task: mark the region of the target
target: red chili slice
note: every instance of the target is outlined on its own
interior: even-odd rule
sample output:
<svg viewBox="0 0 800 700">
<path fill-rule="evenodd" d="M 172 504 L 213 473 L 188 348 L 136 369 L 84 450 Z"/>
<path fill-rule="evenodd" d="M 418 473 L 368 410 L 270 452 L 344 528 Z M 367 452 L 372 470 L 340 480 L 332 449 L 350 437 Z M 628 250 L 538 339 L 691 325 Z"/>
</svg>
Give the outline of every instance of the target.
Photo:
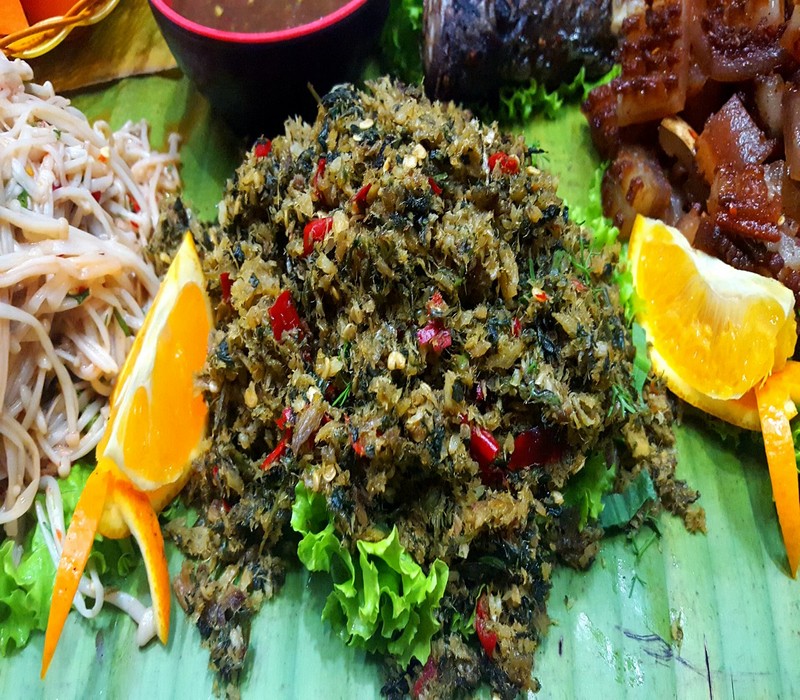
<svg viewBox="0 0 800 700">
<path fill-rule="evenodd" d="M 324 174 L 326 166 L 326 158 L 320 156 L 311 184 L 315 191 L 319 194 L 318 188 L 318 184 L 319 180 Z"/>
<path fill-rule="evenodd" d="M 429 321 L 425 326 L 417 331 L 417 338 L 418 342 L 421 346 L 425 346 L 429 344 L 440 330 L 440 324 L 435 321 Z"/>
<path fill-rule="evenodd" d="M 470 453 L 473 458 L 482 468 L 490 466 L 500 453 L 500 448 L 499 444 L 490 431 L 478 426 L 472 426 L 470 438 Z"/>
<path fill-rule="evenodd" d="M 283 409 L 283 410 L 280 418 L 276 421 L 276 425 L 279 430 L 291 429 L 294 424 L 295 418 L 294 412 L 291 407 L 287 407 Z"/>
<path fill-rule="evenodd" d="M 440 291 L 436 290 L 432 295 L 430 301 L 425 305 L 429 315 L 435 316 L 444 312 L 447 308 L 447 306 Z"/>
<path fill-rule="evenodd" d="M 487 630 L 486 625 L 489 618 L 488 603 L 485 593 L 478 600 L 476 606 L 475 629 L 480 642 L 489 659 L 492 658 L 498 642 L 498 636 L 496 632 Z"/>
<path fill-rule="evenodd" d="M 543 428 L 535 427 L 517 435 L 514 442 L 514 450 L 508 462 L 507 467 L 510 471 L 515 471 L 545 464 L 558 460 L 562 454 L 562 447 L 557 443 L 553 433 Z"/>
<path fill-rule="evenodd" d="M 279 442 L 275 449 L 265 458 L 261 465 L 261 470 L 269 470 L 274 464 L 283 454 L 286 450 L 288 445 L 287 437 L 283 437 Z"/>
<path fill-rule="evenodd" d="M 442 329 L 437 332 L 430 341 L 430 347 L 435 353 L 439 354 L 452 345 L 452 337 L 450 331 L 446 329 Z"/>
<path fill-rule="evenodd" d="M 345 414 L 345 423 L 348 429 L 350 440 L 350 444 L 357 456 L 362 457 L 366 456 L 366 448 L 359 435 L 358 429 L 351 425 L 349 416 Z"/>
<path fill-rule="evenodd" d="M 436 678 L 438 671 L 437 665 L 433 656 L 430 656 L 423 669 L 422 673 L 415 683 L 412 690 L 412 696 L 417 699 L 423 692 L 430 681 Z"/>
<path fill-rule="evenodd" d="M 302 332 L 301 320 L 293 301 L 291 294 L 289 290 L 285 290 L 280 293 L 275 302 L 268 311 L 272 329 L 276 341 L 281 342 L 284 333 L 298 329 Z"/>
<path fill-rule="evenodd" d="M 369 204 L 369 195 L 373 185 L 371 182 L 362 186 L 358 191 L 354 197 L 353 200 L 356 207 L 360 212 L 364 212 Z"/>
<path fill-rule="evenodd" d="M 254 154 L 256 158 L 262 158 L 266 157 L 270 154 L 272 146 L 271 141 L 267 140 L 268 141 L 259 141 L 256 145 L 254 150 Z"/>
<path fill-rule="evenodd" d="M 540 289 L 536 289 L 533 293 L 533 297 L 537 302 L 543 303 L 549 300 L 549 295 L 545 291 Z"/>
<path fill-rule="evenodd" d="M 231 299 L 231 295 L 232 281 L 228 272 L 224 272 L 220 274 L 220 285 L 222 296 L 222 301 L 225 303 L 229 303 Z"/>
<path fill-rule="evenodd" d="M 519 161 L 516 156 L 512 155 L 513 156 L 507 156 L 504 161 L 501 162 L 501 169 L 504 173 L 509 174 L 516 174 L 519 170 Z"/>
<path fill-rule="evenodd" d="M 303 252 L 306 257 L 313 251 L 315 243 L 323 241 L 328 233 L 332 230 L 333 222 L 333 217 L 326 217 L 313 220 L 307 223 L 303 232 Z"/>
<path fill-rule="evenodd" d="M 443 189 L 436 181 L 433 177 L 429 177 L 428 182 L 434 194 L 438 196 L 442 195 Z"/>
<path fill-rule="evenodd" d="M 506 174 L 516 174 L 519 170 L 519 159 L 514 155 L 510 156 L 504 152 L 499 151 L 489 156 L 488 163 L 489 171 L 492 172 L 499 163 L 500 171 Z"/>
</svg>

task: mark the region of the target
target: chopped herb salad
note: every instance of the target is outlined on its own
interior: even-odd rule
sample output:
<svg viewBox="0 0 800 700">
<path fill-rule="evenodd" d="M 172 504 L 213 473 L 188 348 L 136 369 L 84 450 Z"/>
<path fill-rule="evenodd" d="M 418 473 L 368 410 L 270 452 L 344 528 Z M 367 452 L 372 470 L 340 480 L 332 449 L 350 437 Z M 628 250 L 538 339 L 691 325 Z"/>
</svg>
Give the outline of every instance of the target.
<svg viewBox="0 0 800 700">
<path fill-rule="evenodd" d="M 285 135 L 256 143 L 229 184 L 216 225 L 196 230 L 217 319 L 203 380 L 210 406 L 211 433 L 208 451 L 197 462 L 186 496 L 197 516 L 173 518 L 165 530 L 189 557 L 175 585 L 179 601 L 196 622 L 223 685 L 234 691 L 245 667 L 249 622 L 262 601 L 278 593 L 288 564 L 295 560 L 330 580 L 330 594 L 321 614 L 345 642 L 378 653 L 386 660 L 385 696 L 448 697 L 487 684 L 503 698 L 534 687 L 533 653 L 548 624 L 546 605 L 553 566 L 589 567 L 605 528 L 634 527 L 662 507 L 682 516 L 691 530 L 704 527 L 695 492 L 676 480 L 671 410 L 662 388 L 649 380 L 615 284 L 618 246 L 598 244 L 574 222 L 553 181 L 521 138 L 512 138 L 455 106 L 431 103 L 417 90 L 382 80 L 361 91 L 342 85 L 323 98 L 315 123 L 288 122 Z M 189 224 L 180 205 L 168 217 L 163 245 Z"/>
</svg>

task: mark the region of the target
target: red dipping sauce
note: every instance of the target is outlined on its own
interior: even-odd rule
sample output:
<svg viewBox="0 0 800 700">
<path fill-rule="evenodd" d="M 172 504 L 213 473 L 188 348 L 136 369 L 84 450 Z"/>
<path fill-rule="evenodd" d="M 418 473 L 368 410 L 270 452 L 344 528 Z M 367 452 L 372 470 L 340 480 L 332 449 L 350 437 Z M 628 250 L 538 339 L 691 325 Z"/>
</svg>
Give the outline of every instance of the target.
<svg viewBox="0 0 800 700">
<path fill-rule="evenodd" d="M 170 4 L 173 10 L 187 19 L 204 26 L 221 31 L 245 33 L 262 33 L 279 31 L 313 22 L 331 13 L 346 4 L 347 0 L 173 0 Z"/>
</svg>

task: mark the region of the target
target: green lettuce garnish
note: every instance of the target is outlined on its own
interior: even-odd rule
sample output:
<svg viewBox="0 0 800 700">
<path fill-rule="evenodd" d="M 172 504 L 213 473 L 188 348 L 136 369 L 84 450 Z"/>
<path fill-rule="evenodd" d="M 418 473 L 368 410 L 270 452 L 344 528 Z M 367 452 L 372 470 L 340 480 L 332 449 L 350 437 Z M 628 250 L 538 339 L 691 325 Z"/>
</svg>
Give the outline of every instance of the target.
<svg viewBox="0 0 800 700">
<path fill-rule="evenodd" d="M 651 476 L 647 469 L 642 469 L 620 494 L 612 492 L 616 474 L 615 466 L 608 467 L 601 454 L 593 454 L 587 460 L 584 466 L 569 482 L 563 494 L 566 506 L 578 508 L 580 529 L 584 528 L 589 521 L 597 521 L 599 525 L 605 529 L 617 528 L 626 526 L 646 502 L 658 498 Z"/>
<path fill-rule="evenodd" d="M 441 628 L 435 615 L 447 582 L 450 569 L 441 561 L 436 559 L 427 575 L 400 544 L 396 527 L 384 538 L 376 542 L 357 541 L 357 558 L 348 550 L 337 536 L 323 496 L 310 491 L 300 481 L 296 488 L 291 521 L 292 528 L 303 536 L 298 546 L 298 557 L 308 570 L 329 572 L 333 580 L 333 590 L 327 599 L 322 615 L 348 645 L 360 647 L 372 652 L 392 655 L 405 667 L 413 656 L 423 663 L 429 658 L 431 637 Z"/>
<path fill-rule="evenodd" d="M 17 649 L 24 647 L 33 631 L 45 629 L 49 612 L 50 600 L 55 574 L 55 569 L 39 529 L 37 527 L 25 540 L 24 553 L 19 565 L 15 566 L 12 557 L 14 542 L 8 539 L 0 545 L 0 655 L 5 656 Z"/>
<path fill-rule="evenodd" d="M 502 123 L 525 123 L 534 115 L 541 113 L 551 120 L 557 117 L 565 101 L 585 100 L 591 90 L 598 86 L 609 82 L 621 72 L 618 65 L 594 82 L 586 79 L 585 68 L 583 66 L 570 83 L 561 84 L 555 90 L 548 90 L 543 84 L 532 78 L 525 86 L 502 86 L 499 92 L 499 108 L 497 118 Z"/>
<path fill-rule="evenodd" d="M 592 233 L 592 249 L 598 251 L 617 242 L 619 235 L 619 229 L 603 214 L 601 189 L 603 176 L 608 164 L 603 162 L 596 168 L 589 185 L 586 200 L 587 204 L 583 207 L 575 206 L 570 207 L 572 220 L 580 223 Z M 620 301 L 625 312 L 626 319 L 632 324 L 635 316 L 637 300 L 634 290 L 631 270 L 628 263 L 627 242 L 621 245 L 618 263 L 613 274 L 613 281 L 619 289 Z"/>
</svg>

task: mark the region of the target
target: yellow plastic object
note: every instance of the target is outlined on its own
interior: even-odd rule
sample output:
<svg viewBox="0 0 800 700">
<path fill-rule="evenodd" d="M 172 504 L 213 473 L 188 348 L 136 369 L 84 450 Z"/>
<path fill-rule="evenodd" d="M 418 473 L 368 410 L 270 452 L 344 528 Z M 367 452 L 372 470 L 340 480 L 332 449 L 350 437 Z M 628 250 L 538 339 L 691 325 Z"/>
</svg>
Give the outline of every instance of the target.
<svg viewBox="0 0 800 700">
<path fill-rule="evenodd" d="M 78 0 L 64 16 L 54 17 L 38 22 L 31 26 L 0 38 L 0 49 L 10 58 L 31 59 L 46 53 L 63 41 L 75 27 L 92 25 L 104 19 L 118 4 L 120 0 Z"/>
</svg>

